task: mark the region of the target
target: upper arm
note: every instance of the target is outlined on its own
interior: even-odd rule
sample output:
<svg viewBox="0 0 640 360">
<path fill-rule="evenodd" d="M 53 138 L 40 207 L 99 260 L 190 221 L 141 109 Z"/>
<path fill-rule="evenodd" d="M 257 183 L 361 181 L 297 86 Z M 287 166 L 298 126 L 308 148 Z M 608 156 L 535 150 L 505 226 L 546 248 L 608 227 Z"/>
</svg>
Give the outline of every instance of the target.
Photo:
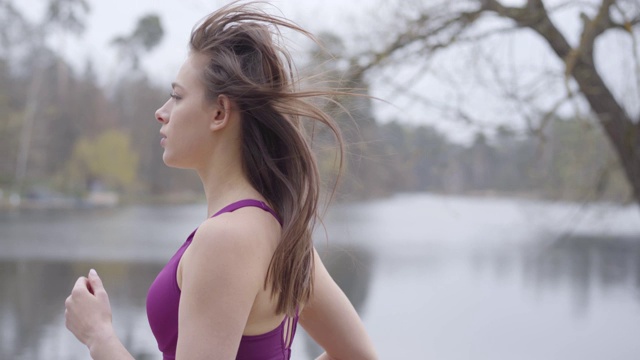
<svg viewBox="0 0 640 360">
<path fill-rule="evenodd" d="M 373 345 L 357 313 L 346 296 L 330 276 L 314 248 L 314 287 L 313 296 L 300 314 L 300 323 L 308 334 L 323 348 L 331 358 L 339 360 L 346 359 L 377 359 Z"/>
<path fill-rule="evenodd" d="M 214 221 L 208 221 L 201 225 L 194 237 L 193 241 L 183 259 L 182 270 L 182 284 L 179 311 L 179 334 L 176 355 L 177 359 L 234 359 L 254 300 L 263 283 L 268 256 L 252 237 L 246 226 L 239 226 L 224 218 Z"/>
</svg>

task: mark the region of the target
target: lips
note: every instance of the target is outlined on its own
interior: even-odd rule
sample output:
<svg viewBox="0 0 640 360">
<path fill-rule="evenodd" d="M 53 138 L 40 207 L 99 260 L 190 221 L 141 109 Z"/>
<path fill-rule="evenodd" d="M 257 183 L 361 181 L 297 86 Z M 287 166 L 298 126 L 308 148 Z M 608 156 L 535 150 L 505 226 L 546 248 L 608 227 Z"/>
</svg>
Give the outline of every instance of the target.
<svg viewBox="0 0 640 360">
<path fill-rule="evenodd" d="M 160 133 L 161 137 L 160 141 L 160 145 L 164 147 L 164 146 L 166 142 L 166 135 L 162 133 Z"/>
</svg>

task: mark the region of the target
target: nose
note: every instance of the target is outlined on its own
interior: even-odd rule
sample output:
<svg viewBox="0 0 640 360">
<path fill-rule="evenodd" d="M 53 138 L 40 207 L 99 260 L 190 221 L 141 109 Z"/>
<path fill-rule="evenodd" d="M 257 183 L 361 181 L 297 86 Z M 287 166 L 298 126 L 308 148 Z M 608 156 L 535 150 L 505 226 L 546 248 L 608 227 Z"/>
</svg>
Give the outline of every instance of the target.
<svg viewBox="0 0 640 360">
<path fill-rule="evenodd" d="M 163 106 L 156 110 L 155 115 L 156 120 L 163 124 L 165 124 L 168 120 L 168 113 L 166 107 L 167 103 L 166 102 Z"/>
</svg>

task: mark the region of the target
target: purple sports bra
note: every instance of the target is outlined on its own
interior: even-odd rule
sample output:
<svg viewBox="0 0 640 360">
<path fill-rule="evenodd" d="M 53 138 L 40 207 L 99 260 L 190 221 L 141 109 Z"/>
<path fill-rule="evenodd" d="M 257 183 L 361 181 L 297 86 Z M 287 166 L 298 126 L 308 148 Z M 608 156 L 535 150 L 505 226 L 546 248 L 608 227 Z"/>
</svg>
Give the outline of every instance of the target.
<svg viewBox="0 0 640 360">
<path fill-rule="evenodd" d="M 164 360 L 171 360 L 175 359 L 178 336 L 178 310 L 181 291 L 178 286 L 176 276 L 179 262 L 184 252 L 190 244 L 197 229 L 190 234 L 185 242 L 177 251 L 160 272 L 150 287 L 148 292 L 146 305 L 148 318 L 152 331 L 157 341 Z M 291 345 L 296 330 L 298 319 L 297 314 L 294 318 L 285 316 L 282 322 L 274 329 L 264 334 L 252 336 L 242 336 L 236 358 L 240 360 L 283 360 L 290 359 L 291 351 Z M 243 207 L 258 207 L 272 214 L 281 223 L 276 213 L 263 202 L 251 199 L 245 199 L 228 205 L 216 213 L 213 217 L 223 213 L 232 212 Z"/>
</svg>

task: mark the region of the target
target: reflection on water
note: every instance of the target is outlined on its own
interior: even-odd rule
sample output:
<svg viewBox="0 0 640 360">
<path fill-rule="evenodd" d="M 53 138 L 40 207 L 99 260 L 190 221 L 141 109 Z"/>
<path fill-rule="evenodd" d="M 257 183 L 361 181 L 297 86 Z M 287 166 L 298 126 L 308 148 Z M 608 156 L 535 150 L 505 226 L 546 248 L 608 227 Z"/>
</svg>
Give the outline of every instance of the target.
<svg viewBox="0 0 640 360">
<path fill-rule="evenodd" d="M 130 349 L 138 342 L 135 318 L 127 315 L 144 313 L 147 289 L 164 264 L 156 263 L 112 262 L 72 262 L 33 260 L 0 261 L 0 322 L 3 335 L 0 339 L 0 359 L 27 359 L 52 358 L 50 353 L 43 357 L 38 354 L 46 353 L 42 339 L 48 335 L 46 330 L 52 328 L 62 332 L 61 324 L 65 299 L 68 295 L 75 279 L 92 267 L 96 268 L 109 292 L 114 314 L 120 320 L 117 332 L 126 347 Z M 372 258 L 370 253 L 362 248 L 351 248 L 327 249 L 321 251 L 324 263 L 336 281 L 350 298 L 357 310 L 361 311 L 366 297 L 371 275 Z M 307 354 L 314 358 L 320 354 L 320 348 L 308 337 L 301 336 L 307 343 Z M 142 349 L 135 353 L 137 359 L 151 357 L 156 352 L 154 347 Z M 61 351 L 58 358 L 68 358 L 61 356 L 67 352 Z"/>
<path fill-rule="evenodd" d="M 640 252 L 640 233 L 598 235 L 584 234 L 554 240 L 555 233 L 508 231 L 509 225 L 488 216 L 482 205 L 472 200 L 427 197 L 338 206 L 328 220 L 329 243 L 322 236 L 316 245 L 326 266 L 361 315 L 383 359 L 583 359 L 636 359 L 640 357 Z M 117 334 L 137 359 L 158 359 L 159 353 L 147 322 L 144 305 L 147 290 L 159 270 L 197 223 L 204 210 L 199 206 L 153 208 L 149 207 L 124 208 L 116 212 L 0 215 L 0 359 L 88 359 L 88 353 L 64 327 L 64 301 L 77 277 L 97 268 L 109 292 Z M 311 359 L 318 355 L 321 349 L 301 330 L 294 344 L 294 359 Z M 485 205 L 497 219 L 509 218 L 514 229 L 520 227 L 513 203 L 501 200 Z M 397 217 L 399 202 L 405 212 Z M 454 228 L 447 232 L 452 223 L 465 229 Z"/>
<path fill-rule="evenodd" d="M 622 292 L 633 296 L 640 304 L 640 239 L 636 237 L 603 235 L 599 236 L 578 235 L 569 237 L 562 237 L 550 243 L 536 243 L 516 248 L 502 249 L 494 249 L 490 251 L 478 251 L 470 256 L 470 265 L 478 274 L 489 273 L 499 279 L 515 272 L 520 273 L 528 288 L 537 292 L 554 292 L 560 289 L 568 290 L 576 311 L 583 314 L 587 312 L 592 297 L 597 293 L 605 296 L 609 293 Z"/>
<path fill-rule="evenodd" d="M 86 273 L 92 266 L 98 270 L 109 292 L 115 315 L 119 319 L 118 335 L 129 348 L 135 343 L 135 325 L 130 322 L 136 318 L 126 315 L 144 311 L 146 291 L 162 265 L 157 264 L 122 262 L 96 262 L 90 263 L 35 260 L 22 260 L 10 261 L 0 261 L 0 317 L 2 325 L 2 336 L 0 344 L 0 359 L 72 358 L 63 356 L 68 353 L 63 349 L 57 349 L 58 353 L 49 353 L 49 344 L 46 338 L 51 330 L 54 332 L 67 331 L 63 329 L 64 301 L 69 294 L 74 282 L 77 277 Z M 86 354 L 81 354 L 76 358 L 86 358 Z"/>
<path fill-rule="evenodd" d="M 569 238 L 560 239 L 549 246 L 539 248 L 528 256 L 525 263 L 527 277 L 532 281 L 533 285 L 550 288 L 559 287 L 568 287 L 572 290 L 574 302 L 576 309 L 586 311 L 593 291 L 604 293 L 619 291 L 628 291 L 635 292 L 636 298 L 640 302 L 640 242 L 638 238 L 624 237 L 613 237 L 577 236 Z"/>
</svg>

